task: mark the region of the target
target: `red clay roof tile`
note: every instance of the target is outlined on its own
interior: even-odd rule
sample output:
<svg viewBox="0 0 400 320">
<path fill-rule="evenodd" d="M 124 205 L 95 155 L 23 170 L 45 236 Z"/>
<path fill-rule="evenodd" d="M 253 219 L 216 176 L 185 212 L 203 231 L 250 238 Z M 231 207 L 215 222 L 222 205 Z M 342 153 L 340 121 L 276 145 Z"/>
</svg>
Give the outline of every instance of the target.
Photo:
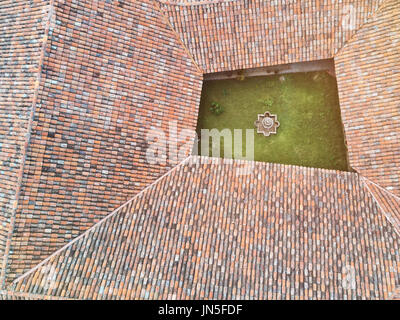
<svg viewBox="0 0 400 320">
<path fill-rule="evenodd" d="M 367 187 L 378 204 L 382 211 L 393 225 L 397 231 L 400 236 L 400 198 L 393 194 L 387 191 L 387 190 L 364 178 L 363 178 L 367 186 Z"/>
<path fill-rule="evenodd" d="M 6 253 L 9 249 L 12 227 L 21 181 L 22 168 L 24 163 L 24 155 L 32 107 L 36 95 L 38 74 L 41 62 L 41 55 L 46 25 L 46 16 L 48 1 L 43 1 L 3 0 L 0 5 L 0 53 L 0 175 L 0 290 L 3 283 L 6 259 Z"/>
<path fill-rule="evenodd" d="M 400 197 L 400 55 L 400 3 L 396 0 L 387 0 L 371 20 L 367 22 L 335 57 L 335 61 L 342 117 L 348 146 L 350 163 L 353 168 L 369 179 Z"/>
<path fill-rule="evenodd" d="M 171 23 L 177 31 L 197 62 L 203 69 L 205 73 L 235 70 L 322 59 L 332 58 L 335 54 L 378 7 L 382 0 L 355 0 L 346 2 L 313 0 L 307 1 L 289 1 L 241 0 L 231 1 L 187 1 L 160 1 L 165 12 L 170 18 Z"/>
<path fill-rule="evenodd" d="M 14 284 L 15 291 L 0 291 L 0 298 L 189 298 L 388 298 L 399 285 L 399 237 L 396 232 L 399 206 L 399 127 L 398 30 L 399 2 L 394 0 L 355 0 L 333 5 L 318 0 L 279 2 L 254 1 L 146 0 L 125 2 L 121 5 L 105 2 L 67 0 L 25 4 L 20 1 L 2 1 L 1 13 L 7 17 L 0 24 L 3 34 L 1 68 L 2 101 L 7 107 L 0 115 L 0 170 L 3 175 L 0 189 L 0 264 L 9 251 L 7 275 L 9 281 L 23 273 L 70 240 L 75 239 Z M 335 56 L 343 120 L 350 151 L 350 162 L 366 179 L 357 174 L 280 165 L 255 163 L 255 172 L 246 177 L 237 177 L 231 172 L 244 162 L 199 164 L 194 157 L 142 192 L 121 209 L 82 234 L 88 228 L 121 203 L 139 192 L 178 162 L 167 166 L 151 165 L 144 160 L 144 135 L 153 127 L 166 128 L 169 120 L 176 119 L 179 128 L 195 128 L 202 80 L 198 65 L 205 73 L 327 58 Z M 346 272 L 353 272 L 356 277 L 355 289 L 344 289 L 342 280 Z M 19 193 L 18 211 L 13 210 L 13 201 Z M 66 278 L 75 280 L 75 288 Z"/>
<path fill-rule="evenodd" d="M 50 30 L 41 72 L 40 86 L 23 176 L 21 197 L 16 215 L 9 257 L 7 277 L 11 279 L 31 268 L 63 245 L 74 238 L 182 160 L 188 153 L 164 166 L 159 164 L 149 164 L 146 160 L 146 134 L 152 128 L 160 128 L 167 132 L 170 121 L 176 121 L 178 132 L 183 128 L 195 130 L 202 83 L 202 75 L 185 51 L 177 37 L 152 1 L 127 1 L 121 8 L 116 2 L 95 2 L 87 0 L 54 2 L 54 24 Z M 178 149 L 184 142 L 177 139 Z"/>
<path fill-rule="evenodd" d="M 119 210 L 62 250 L 53 255 L 41 265 L 14 283 L 13 289 L 17 292 L 82 299 L 144 299 L 336 299 L 357 298 L 378 299 L 387 298 L 400 283 L 400 239 L 389 222 L 379 209 L 357 174 L 284 165 L 215 159 L 211 164 L 209 158 L 191 157 L 187 162 L 175 168 L 159 181 L 141 193 Z M 237 170 L 244 164 L 255 166 L 249 175 L 237 176 Z M 349 275 L 354 276 L 355 282 L 347 281 Z"/>
</svg>

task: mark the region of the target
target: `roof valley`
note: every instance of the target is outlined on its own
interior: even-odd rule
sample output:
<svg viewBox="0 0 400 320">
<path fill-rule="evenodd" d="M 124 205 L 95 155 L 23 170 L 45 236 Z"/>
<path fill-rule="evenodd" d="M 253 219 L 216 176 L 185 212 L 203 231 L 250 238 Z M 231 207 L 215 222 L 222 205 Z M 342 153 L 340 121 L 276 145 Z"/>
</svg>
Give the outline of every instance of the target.
<svg viewBox="0 0 400 320">
<path fill-rule="evenodd" d="M 184 49 L 186 53 L 196 67 L 199 73 L 199 74 L 203 75 L 204 74 L 204 70 L 200 68 L 200 67 L 195 60 L 193 56 L 189 50 L 179 34 L 171 23 L 167 15 L 166 14 L 162 9 L 158 3 L 159 2 L 161 2 L 157 0 L 152 0 L 153 2 L 154 7 L 158 10 L 160 14 L 163 18 L 166 23 L 171 29 L 174 33 L 176 37 L 176 38 L 180 43 Z"/>
</svg>

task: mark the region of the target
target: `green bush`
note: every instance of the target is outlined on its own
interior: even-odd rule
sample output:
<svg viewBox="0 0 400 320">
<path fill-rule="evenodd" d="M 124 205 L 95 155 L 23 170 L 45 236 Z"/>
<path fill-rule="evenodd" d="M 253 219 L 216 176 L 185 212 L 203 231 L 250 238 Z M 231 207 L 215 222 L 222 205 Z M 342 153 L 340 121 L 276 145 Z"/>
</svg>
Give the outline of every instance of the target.
<svg viewBox="0 0 400 320">
<path fill-rule="evenodd" d="M 269 98 L 267 99 L 266 99 L 262 101 L 263 105 L 267 108 L 269 108 L 273 106 L 273 100 Z"/>
<path fill-rule="evenodd" d="M 215 114 L 217 115 L 221 115 L 219 114 L 223 113 L 223 109 L 219 103 L 213 102 L 210 108 L 210 111 Z"/>
</svg>

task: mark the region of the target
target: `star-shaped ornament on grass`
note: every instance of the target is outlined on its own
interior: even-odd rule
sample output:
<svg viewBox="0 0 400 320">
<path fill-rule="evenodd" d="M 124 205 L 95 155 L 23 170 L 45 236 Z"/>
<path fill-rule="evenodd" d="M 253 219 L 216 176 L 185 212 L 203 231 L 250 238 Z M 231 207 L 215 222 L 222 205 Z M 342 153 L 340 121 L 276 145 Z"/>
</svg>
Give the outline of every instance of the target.
<svg viewBox="0 0 400 320">
<path fill-rule="evenodd" d="M 277 119 L 277 115 L 272 114 L 268 111 L 263 114 L 258 114 L 258 120 L 255 121 L 255 125 L 257 129 L 257 133 L 263 134 L 263 135 L 267 137 L 271 135 L 271 134 L 275 134 L 277 133 L 277 129 L 280 125 L 279 121 Z"/>
</svg>

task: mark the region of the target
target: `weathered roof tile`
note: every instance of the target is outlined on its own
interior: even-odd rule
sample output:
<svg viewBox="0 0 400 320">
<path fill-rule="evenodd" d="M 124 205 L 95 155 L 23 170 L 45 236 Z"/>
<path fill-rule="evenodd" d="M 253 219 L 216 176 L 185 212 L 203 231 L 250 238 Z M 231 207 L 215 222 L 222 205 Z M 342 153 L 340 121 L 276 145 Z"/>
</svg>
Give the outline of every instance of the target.
<svg viewBox="0 0 400 320">
<path fill-rule="evenodd" d="M 395 0 L 353 0 L 345 3 L 314 0 L 306 1 L 152 0 L 130 1 L 122 3 L 67 0 L 63 1 L 24 4 L 20 1 L 1 2 L 2 51 L 1 99 L 9 106 L 0 120 L 0 168 L 2 175 L 0 229 L 0 264 L 5 252 L 9 252 L 7 275 L 9 281 L 41 262 L 13 284 L 12 290 L 0 291 L 0 299 L 97 298 L 220 298 L 285 298 L 300 299 L 391 298 L 399 287 L 400 243 L 398 232 L 399 208 L 399 77 L 399 2 Z M 281 165 L 216 159 L 213 164 L 201 162 L 207 158 L 192 157 L 149 186 L 181 159 L 167 165 L 150 164 L 145 158 L 145 136 L 151 128 L 167 129 L 170 120 L 176 120 L 179 128 L 195 128 L 202 81 L 201 71 L 214 72 L 328 58 L 335 56 L 343 120 L 350 153 L 350 162 L 360 174 Z M 238 168 L 246 164 L 253 169 L 248 176 L 236 176 Z M 135 195 L 127 204 L 93 226 L 118 205 Z M 21 194 L 17 209 L 12 201 Z"/>
<path fill-rule="evenodd" d="M 70 298 L 123 299 L 306 299 L 387 298 L 400 283 L 400 239 L 389 222 L 379 209 L 358 174 L 274 164 L 191 157 L 188 161 L 175 168 L 159 181 L 142 192 L 118 211 L 52 256 L 41 265 L 14 283 L 14 290 L 33 294 L 63 296 Z M 249 175 L 237 175 L 239 169 L 245 165 L 252 169 Z"/>
<path fill-rule="evenodd" d="M 355 32 L 381 4 L 383 0 L 354 0 L 345 2 L 312 0 L 308 1 L 266 1 L 262 0 L 210 1 L 166 1 L 162 0 L 160 4 L 170 19 L 171 23 L 197 62 L 206 73 L 270 66 L 274 65 L 331 58 L 351 37 Z"/>
<path fill-rule="evenodd" d="M 117 2 L 70 1 L 55 1 L 53 15 L 41 69 L 41 78 L 23 174 L 21 196 L 16 213 L 9 258 L 7 277 L 11 279 L 31 268 L 66 243 L 73 239 L 189 155 L 190 150 L 164 165 L 149 163 L 146 159 L 147 144 L 146 135 L 153 127 L 167 132 L 172 121 L 176 121 L 177 131 L 196 128 L 202 81 L 201 74 L 162 15 L 151 0 L 127 1 L 121 8 Z M 177 137 L 170 137 L 176 140 L 178 149 L 186 142 Z M 4 242 L 0 241 L 0 254 Z"/>
<path fill-rule="evenodd" d="M 400 79 L 398 70 L 400 58 L 400 3 L 396 0 L 386 0 L 378 12 L 365 24 L 335 57 L 336 68 L 341 110 L 349 152 L 349 160 L 352 167 L 366 177 L 396 195 L 400 196 Z"/>
</svg>

